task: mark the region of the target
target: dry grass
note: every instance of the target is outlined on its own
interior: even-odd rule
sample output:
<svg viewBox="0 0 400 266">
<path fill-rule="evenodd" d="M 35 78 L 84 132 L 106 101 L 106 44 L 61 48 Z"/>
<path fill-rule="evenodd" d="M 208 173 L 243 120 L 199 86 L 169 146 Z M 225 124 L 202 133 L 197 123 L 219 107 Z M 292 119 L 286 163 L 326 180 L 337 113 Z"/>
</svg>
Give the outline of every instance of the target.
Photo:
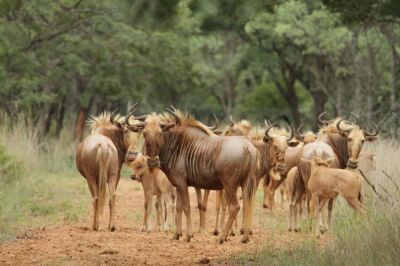
<svg viewBox="0 0 400 266">
<path fill-rule="evenodd" d="M 0 145 L 4 146 L 8 157 L 22 164 L 22 170 L 18 172 L 18 176 L 0 177 L 0 200 L 1 204 L 0 211 L 0 241 L 11 239 L 31 228 L 52 225 L 62 222 L 79 219 L 88 211 L 87 207 L 90 198 L 87 194 L 87 190 L 84 179 L 80 178 L 76 171 L 74 161 L 75 145 L 67 131 L 63 133 L 60 139 L 40 139 L 38 133 L 29 121 L 27 122 L 23 115 L 13 119 L 13 124 L 8 117 L 0 114 Z"/>
</svg>

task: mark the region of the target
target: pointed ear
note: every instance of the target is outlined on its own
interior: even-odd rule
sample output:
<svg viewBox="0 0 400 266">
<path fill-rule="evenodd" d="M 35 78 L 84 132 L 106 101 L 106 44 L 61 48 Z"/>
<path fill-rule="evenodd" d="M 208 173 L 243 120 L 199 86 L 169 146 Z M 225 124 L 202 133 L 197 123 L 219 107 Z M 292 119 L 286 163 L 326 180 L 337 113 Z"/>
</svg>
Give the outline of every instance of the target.
<svg viewBox="0 0 400 266">
<path fill-rule="evenodd" d="M 221 131 L 213 131 L 213 133 L 219 136 L 222 135 L 223 132 Z"/>
<path fill-rule="evenodd" d="M 272 139 L 265 136 L 263 138 L 263 142 L 268 143 L 272 143 Z"/>
<path fill-rule="evenodd" d="M 372 142 L 373 141 L 377 140 L 377 136 L 365 136 L 365 140 L 368 141 Z"/>
</svg>

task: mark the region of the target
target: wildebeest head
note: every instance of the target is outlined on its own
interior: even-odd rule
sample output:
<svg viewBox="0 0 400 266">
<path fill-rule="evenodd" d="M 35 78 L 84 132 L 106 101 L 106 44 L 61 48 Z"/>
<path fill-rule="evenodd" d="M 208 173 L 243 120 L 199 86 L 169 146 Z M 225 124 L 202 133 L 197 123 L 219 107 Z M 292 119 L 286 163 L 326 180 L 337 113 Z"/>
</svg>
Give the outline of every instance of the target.
<svg viewBox="0 0 400 266">
<path fill-rule="evenodd" d="M 341 125 L 344 120 L 345 119 L 341 119 L 336 125 L 338 132 L 342 137 L 346 139 L 347 143 L 347 148 L 349 159 L 346 165 L 350 168 L 358 168 L 358 163 L 359 155 L 365 141 L 372 141 L 376 140 L 379 132 L 376 125 L 374 123 L 374 131 L 375 132 L 371 133 L 361 128 L 357 125 L 353 125 L 350 127 L 343 128 Z"/>
<path fill-rule="evenodd" d="M 251 130 L 251 124 L 247 120 L 243 120 L 239 122 L 235 122 L 232 117 L 232 116 L 229 117 L 230 121 L 230 125 L 229 126 L 223 134 L 226 136 L 248 136 Z"/>
<path fill-rule="evenodd" d="M 264 120 L 266 128 L 263 139 L 264 142 L 271 144 L 273 151 L 274 155 L 270 157 L 271 165 L 275 165 L 276 169 L 281 173 L 286 172 L 286 166 L 284 162 L 285 152 L 288 146 L 295 147 L 300 143 L 297 141 L 293 141 L 294 137 L 294 131 L 291 125 L 289 125 L 290 129 L 290 137 L 283 134 L 275 132 L 271 134 L 271 132 L 274 128 L 274 124 Z"/>
<path fill-rule="evenodd" d="M 295 134 L 296 139 L 297 139 L 305 144 L 311 143 L 315 141 L 316 141 L 317 137 L 312 131 L 309 131 L 305 133 L 302 132 L 303 124 L 302 124 L 297 130 Z"/>
<path fill-rule="evenodd" d="M 131 175 L 131 179 L 140 182 L 145 174 L 147 169 L 147 161 L 148 157 L 143 155 L 139 155 L 134 162 L 133 162 L 128 166 L 133 170 L 133 174 Z"/>
<path fill-rule="evenodd" d="M 150 115 L 143 117 L 142 121 L 133 125 L 131 124 L 128 125 L 128 129 L 134 132 L 142 132 L 145 140 L 145 154 L 149 157 L 147 160 L 147 164 L 150 169 L 154 168 L 159 167 L 159 153 L 164 141 L 163 133 L 167 131 L 179 123 L 179 117 L 175 113 L 170 110 L 168 110 L 175 118 L 177 122 L 171 123 L 162 122 L 158 116 L 154 115 Z"/>
</svg>

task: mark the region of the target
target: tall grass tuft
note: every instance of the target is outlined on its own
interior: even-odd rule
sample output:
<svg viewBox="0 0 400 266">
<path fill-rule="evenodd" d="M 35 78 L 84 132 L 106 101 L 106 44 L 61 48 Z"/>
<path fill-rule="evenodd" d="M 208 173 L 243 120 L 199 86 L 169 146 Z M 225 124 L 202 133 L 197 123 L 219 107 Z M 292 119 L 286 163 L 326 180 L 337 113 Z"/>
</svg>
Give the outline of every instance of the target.
<svg viewBox="0 0 400 266">
<path fill-rule="evenodd" d="M 13 239 L 19 234 L 30 228 L 57 224 L 61 222 L 79 219 L 88 210 L 87 206 L 90 199 L 85 182 L 76 171 L 74 160 L 76 143 L 72 139 L 72 134 L 67 129 L 62 133 L 60 138 L 51 138 L 39 136 L 38 131 L 28 119 L 22 114 L 12 119 L 0 113 L 0 207 L 0 242 L 9 239 Z"/>
</svg>

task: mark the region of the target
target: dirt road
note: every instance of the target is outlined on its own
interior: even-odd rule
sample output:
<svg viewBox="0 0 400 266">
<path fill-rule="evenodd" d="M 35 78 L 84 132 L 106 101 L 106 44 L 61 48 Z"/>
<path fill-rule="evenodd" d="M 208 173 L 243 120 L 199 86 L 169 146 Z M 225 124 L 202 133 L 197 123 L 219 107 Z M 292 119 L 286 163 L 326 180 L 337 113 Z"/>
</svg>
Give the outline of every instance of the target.
<svg viewBox="0 0 400 266">
<path fill-rule="evenodd" d="M 285 232 L 286 221 L 282 215 L 277 214 L 272 219 L 269 211 L 261 210 L 258 203 L 255 215 L 255 229 L 250 242 L 244 245 L 240 242 L 241 236 L 231 236 L 226 244 L 217 244 L 218 237 L 211 234 L 215 220 L 215 192 L 211 192 L 207 218 L 207 229 L 209 233 L 202 235 L 198 233 L 198 214 L 195 194 L 192 188 L 191 193 L 191 207 L 195 233 L 193 240 L 189 244 L 183 240 L 175 241 L 171 240 L 173 233 L 154 232 L 148 233 L 141 232 L 143 212 L 143 194 L 138 183 L 125 179 L 120 182 L 117 192 L 117 214 L 116 221 L 117 231 L 111 232 L 106 230 L 108 222 L 108 205 L 105 209 L 104 215 L 101 219 L 100 229 L 97 233 L 90 229 L 91 217 L 84 217 L 79 221 L 75 223 L 32 230 L 28 232 L 20 239 L 6 243 L 0 246 L 0 265 L 186 265 L 203 263 L 212 265 L 223 264 L 231 264 L 227 261 L 231 256 L 236 256 L 262 248 L 262 243 L 268 242 L 278 247 L 286 248 L 294 243 L 303 236 Z M 280 223 L 281 230 L 269 228 L 265 223 Z"/>
</svg>

